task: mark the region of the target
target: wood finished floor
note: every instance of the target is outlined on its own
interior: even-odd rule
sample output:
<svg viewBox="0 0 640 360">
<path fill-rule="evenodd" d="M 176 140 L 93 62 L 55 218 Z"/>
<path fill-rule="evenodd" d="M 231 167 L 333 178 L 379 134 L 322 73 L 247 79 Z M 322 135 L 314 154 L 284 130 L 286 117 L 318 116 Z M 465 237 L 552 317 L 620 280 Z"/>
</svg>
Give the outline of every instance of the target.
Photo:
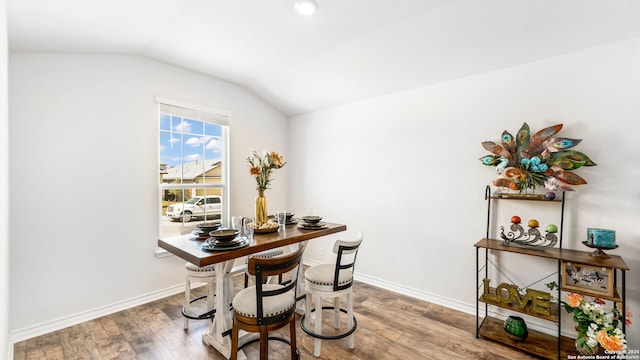
<svg viewBox="0 0 640 360">
<path fill-rule="evenodd" d="M 497 360 L 530 359 L 534 358 L 508 347 L 492 342 L 475 338 L 475 317 L 464 313 L 371 286 L 357 281 L 354 287 L 354 310 L 359 325 L 355 334 L 355 349 L 349 350 L 346 339 L 322 342 L 321 359 L 347 360 L 352 359 L 493 359 Z M 208 320 L 191 321 L 188 331 L 183 330 L 183 318 L 180 311 L 183 298 L 182 293 L 18 343 L 14 345 L 14 360 L 56 359 L 158 359 L 162 360 L 181 359 L 225 359 L 216 351 L 202 342 L 201 337 L 208 329 Z M 298 321 L 296 332 L 301 359 L 313 360 L 313 340 L 300 329 Z M 289 359 L 287 345 L 270 341 L 269 359 Z M 249 359 L 258 359 L 258 344 L 252 344 L 244 350 Z M 280 334 L 288 339 L 288 331 L 280 330 Z M 332 324 L 327 322 L 323 329 L 332 329 Z M 329 317 L 329 313 L 325 312 L 325 319 Z M 201 287 L 195 293 L 203 292 Z"/>
</svg>

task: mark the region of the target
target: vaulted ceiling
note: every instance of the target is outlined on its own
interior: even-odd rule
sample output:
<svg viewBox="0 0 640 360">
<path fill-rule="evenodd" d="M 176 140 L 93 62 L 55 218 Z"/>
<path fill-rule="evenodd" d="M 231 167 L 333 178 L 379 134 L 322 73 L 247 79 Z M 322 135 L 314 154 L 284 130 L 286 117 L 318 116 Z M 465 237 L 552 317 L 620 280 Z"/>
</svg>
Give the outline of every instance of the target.
<svg viewBox="0 0 640 360">
<path fill-rule="evenodd" d="M 210 75 L 245 87 L 288 115 L 298 114 L 547 58 L 640 36 L 640 0 L 317 0 L 319 7 L 314 16 L 304 17 L 294 12 L 292 0 L 7 0 L 7 17 L 10 52 L 86 53 L 139 55 Z"/>
</svg>

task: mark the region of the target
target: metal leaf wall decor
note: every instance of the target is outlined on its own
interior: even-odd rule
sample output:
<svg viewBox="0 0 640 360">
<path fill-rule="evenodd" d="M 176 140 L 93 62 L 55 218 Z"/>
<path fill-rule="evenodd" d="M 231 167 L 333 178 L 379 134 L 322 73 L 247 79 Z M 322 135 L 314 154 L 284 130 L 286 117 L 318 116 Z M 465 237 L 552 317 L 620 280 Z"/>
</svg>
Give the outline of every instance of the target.
<svg viewBox="0 0 640 360">
<path fill-rule="evenodd" d="M 483 165 L 494 166 L 500 177 L 493 180 L 493 185 L 519 191 L 534 190 L 537 186 L 542 186 L 551 191 L 573 191 L 572 186 L 588 183 L 572 171 L 584 166 L 595 166 L 596 164 L 584 153 L 571 149 L 580 143 L 583 139 L 573 139 L 556 136 L 564 124 L 559 124 L 545 128 L 531 135 L 528 123 L 524 123 L 515 136 L 505 130 L 499 143 L 488 141 L 482 142 L 482 146 L 492 154 L 480 158 Z"/>
</svg>

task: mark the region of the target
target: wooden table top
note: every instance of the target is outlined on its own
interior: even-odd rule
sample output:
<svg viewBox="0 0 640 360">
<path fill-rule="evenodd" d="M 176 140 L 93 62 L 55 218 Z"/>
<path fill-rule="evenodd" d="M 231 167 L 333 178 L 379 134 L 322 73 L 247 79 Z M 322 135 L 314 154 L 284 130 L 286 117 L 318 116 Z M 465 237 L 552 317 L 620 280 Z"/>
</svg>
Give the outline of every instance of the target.
<svg viewBox="0 0 640 360">
<path fill-rule="evenodd" d="M 196 240 L 187 235 L 165 239 L 158 240 L 158 246 L 183 259 L 197 266 L 201 267 L 246 256 L 256 253 L 276 248 L 293 244 L 346 230 L 346 225 L 331 223 L 327 223 L 327 227 L 322 229 L 316 230 L 301 229 L 295 225 L 287 225 L 283 233 L 282 229 L 276 232 L 263 234 L 254 234 L 254 238 L 252 244 L 238 249 L 223 251 L 206 251 L 201 249 L 202 240 Z"/>
</svg>

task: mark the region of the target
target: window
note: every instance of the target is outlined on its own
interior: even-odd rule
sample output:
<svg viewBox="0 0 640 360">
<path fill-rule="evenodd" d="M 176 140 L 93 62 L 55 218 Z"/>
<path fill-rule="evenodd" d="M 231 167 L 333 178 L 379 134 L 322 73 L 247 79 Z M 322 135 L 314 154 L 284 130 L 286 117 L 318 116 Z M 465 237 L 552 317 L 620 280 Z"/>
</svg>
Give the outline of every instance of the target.
<svg viewBox="0 0 640 360">
<path fill-rule="evenodd" d="M 190 233 L 201 222 L 226 222 L 229 207 L 228 188 L 228 120 L 230 113 L 224 111 L 162 98 L 156 98 L 159 108 L 158 124 L 159 134 L 158 152 L 159 156 L 159 195 L 160 239 Z"/>
</svg>

